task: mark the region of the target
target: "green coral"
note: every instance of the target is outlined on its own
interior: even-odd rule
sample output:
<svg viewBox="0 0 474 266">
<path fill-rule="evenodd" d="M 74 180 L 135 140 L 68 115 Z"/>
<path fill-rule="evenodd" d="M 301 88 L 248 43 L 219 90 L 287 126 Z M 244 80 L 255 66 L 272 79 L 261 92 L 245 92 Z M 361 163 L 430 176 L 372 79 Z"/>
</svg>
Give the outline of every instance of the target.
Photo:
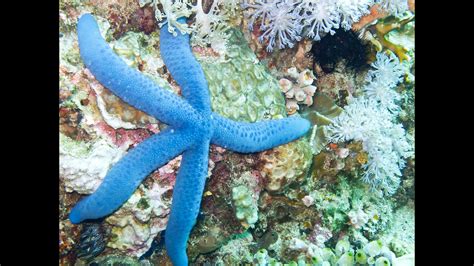
<svg viewBox="0 0 474 266">
<path fill-rule="evenodd" d="M 209 85 L 211 96 L 212 109 L 225 117 L 240 121 L 254 122 L 260 120 L 281 118 L 286 116 L 286 110 L 284 98 L 280 90 L 278 82 L 270 73 L 266 66 L 259 61 L 254 53 L 249 47 L 241 31 L 237 29 L 229 29 L 230 36 L 225 60 L 218 62 L 213 58 L 198 57 Z"/>
<path fill-rule="evenodd" d="M 71 155 L 75 157 L 85 157 L 89 155 L 90 153 L 92 144 L 90 143 L 79 141 L 74 140 L 65 135 L 61 133 L 60 134 L 60 151 Z"/>
<path fill-rule="evenodd" d="M 258 218 L 258 207 L 256 201 L 252 196 L 252 192 L 246 187 L 242 185 L 232 188 L 232 197 L 233 201 L 236 211 L 236 217 L 247 225 L 252 227 L 257 222 Z"/>
<path fill-rule="evenodd" d="M 389 243 L 389 246 L 394 252 L 397 256 L 400 256 L 414 252 L 414 223 L 415 221 L 413 207 L 409 205 L 400 208 L 395 211 L 391 220 L 387 227 L 388 228 L 381 237 L 384 242 Z"/>
</svg>

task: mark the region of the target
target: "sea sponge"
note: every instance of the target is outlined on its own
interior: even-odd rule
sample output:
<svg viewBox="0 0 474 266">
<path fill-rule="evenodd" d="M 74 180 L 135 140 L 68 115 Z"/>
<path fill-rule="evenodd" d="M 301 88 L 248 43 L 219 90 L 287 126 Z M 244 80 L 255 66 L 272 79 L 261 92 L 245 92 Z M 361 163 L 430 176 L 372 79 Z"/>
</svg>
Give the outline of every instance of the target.
<svg viewBox="0 0 474 266">
<path fill-rule="evenodd" d="M 361 264 L 366 264 L 367 260 L 367 256 L 365 252 L 361 249 L 360 249 L 356 251 L 355 257 L 356 263 Z"/>
<path fill-rule="evenodd" d="M 262 175 L 265 179 L 265 187 L 267 191 L 274 192 L 281 191 L 293 183 L 302 183 L 305 178 L 312 159 L 312 153 L 311 148 L 307 140 L 303 139 L 283 145 L 269 151 L 267 151 L 261 154 L 261 158 L 264 163 L 262 171 L 261 170 Z"/>
<path fill-rule="evenodd" d="M 391 265 L 389 260 L 387 258 L 383 257 L 379 257 L 375 262 L 375 266 L 389 266 Z"/>
<path fill-rule="evenodd" d="M 342 266 L 350 266 L 354 265 L 354 252 L 351 250 L 343 254 L 342 255 L 337 262 L 337 265 Z"/>
<path fill-rule="evenodd" d="M 384 243 L 380 240 L 375 240 L 371 242 L 364 246 L 364 250 L 369 256 L 373 257 L 379 255 L 382 250 L 383 244 Z"/>
</svg>

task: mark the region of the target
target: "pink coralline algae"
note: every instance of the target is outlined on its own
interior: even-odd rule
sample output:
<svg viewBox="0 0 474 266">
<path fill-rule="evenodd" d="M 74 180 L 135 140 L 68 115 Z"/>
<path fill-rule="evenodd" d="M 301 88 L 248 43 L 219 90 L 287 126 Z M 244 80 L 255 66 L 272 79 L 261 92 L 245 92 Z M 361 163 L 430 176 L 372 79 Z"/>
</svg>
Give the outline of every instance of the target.
<svg viewBox="0 0 474 266">
<path fill-rule="evenodd" d="M 153 134 L 159 132 L 153 125 L 149 125 L 147 129 L 140 128 L 138 129 L 125 129 L 123 128 L 115 129 L 106 123 L 102 121 L 97 124 L 97 129 L 103 133 L 111 139 L 114 144 L 120 147 L 126 145 L 134 146 L 151 136 Z"/>
</svg>

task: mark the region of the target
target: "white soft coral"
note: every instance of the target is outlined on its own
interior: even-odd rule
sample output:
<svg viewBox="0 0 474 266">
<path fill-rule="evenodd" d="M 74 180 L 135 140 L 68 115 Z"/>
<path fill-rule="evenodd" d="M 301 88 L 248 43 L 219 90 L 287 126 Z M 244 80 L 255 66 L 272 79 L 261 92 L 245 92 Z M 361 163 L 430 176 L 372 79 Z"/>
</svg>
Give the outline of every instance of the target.
<svg viewBox="0 0 474 266">
<path fill-rule="evenodd" d="M 341 27 L 346 30 L 351 30 L 352 24 L 359 21 L 361 17 L 369 13 L 370 13 L 369 9 L 373 4 L 373 0 L 340 0 L 336 1 L 338 12 L 341 18 L 340 23 Z"/>
<path fill-rule="evenodd" d="M 393 194 L 399 186 L 401 170 L 405 165 L 405 159 L 413 155 L 413 145 L 401 124 L 395 123 L 399 108 L 396 103 L 400 96 L 393 88 L 400 82 L 405 71 L 403 67 L 393 55 L 387 55 L 379 53 L 376 62 L 372 64 L 373 70 L 369 71 L 367 78 L 368 82 L 364 88 L 365 96 L 354 99 L 346 106 L 343 113 L 333 120 L 332 124 L 328 128 L 330 135 L 329 140 L 336 143 L 353 140 L 362 141 L 364 150 L 368 155 L 368 162 L 363 166 L 365 170 L 362 180 L 371 185 L 372 189 L 380 194 Z"/>
<path fill-rule="evenodd" d="M 248 26 L 251 31 L 253 27 L 255 22 L 260 18 L 261 22 L 261 24 L 260 28 L 264 27 L 266 20 L 266 19 L 271 11 L 276 7 L 276 3 L 280 0 L 256 0 L 253 4 L 246 1 L 242 4 L 242 6 L 245 10 L 247 8 L 251 8 L 255 11 L 249 16 L 249 19 Z"/>
<path fill-rule="evenodd" d="M 292 0 L 266 0 L 260 1 L 258 0 L 253 4 L 246 2 L 242 5 L 245 8 L 251 8 L 255 10 L 249 17 L 249 21 L 248 26 L 251 31 L 255 23 L 259 18 L 260 28 L 263 32 L 259 39 L 260 43 L 268 39 L 267 51 L 272 51 L 275 46 L 281 49 L 285 47 L 293 47 L 295 41 L 299 41 L 301 38 L 300 34 L 303 26 L 300 22 L 300 17 L 295 11 L 295 2 Z"/>
<path fill-rule="evenodd" d="M 371 66 L 375 69 L 370 69 L 366 78 L 367 84 L 364 88 L 366 95 L 370 98 L 375 100 L 392 112 L 396 112 L 399 111 L 399 106 L 395 103 L 400 100 L 400 96 L 396 91 L 391 88 L 395 87 L 401 80 L 405 72 L 405 67 L 401 64 L 396 56 L 392 53 L 387 54 L 385 53 L 378 53 L 376 56 L 376 60 Z"/>
<path fill-rule="evenodd" d="M 175 30 L 176 28 L 183 34 L 191 32 L 191 28 L 185 23 L 181 23 L 177 21 L 180 17 L 189 17 L 192 12 L 190 8 L 190 4 L 188 0 L 152 0 L 155 11 L 155 18 L 159 21 L 164 21 L 159 23 L 160 28 L 161 27 L 166 24 L 168 24 L 168 31 L 176 36 L 177 34 Z M 158 4 L 161 4 L 163 12 L 158 8 Z M 140 4 L 143 5 L 147 3 L 147 1 Z"/>
<path fill-rule="evenodd" d="M 230 36 L 226 31 L 230 28 L 227 23 L 225 0 L 214 0 L 207 14 L 203 11 L 202 0 L 198 0 L 193 9 L 195 13 L 195 21 L 192 25 L 193 32 L 192 39 L 193 43 L 203 47 L 210 45 L 216 52 L 225 52 L 227 41 Z"/>
<path fill-rule="evenodd" d="M 400 16 L 405 12 L 409 10 L 408 1 L 406 0 L 376 0 L 376 3 L 379 3 L 381 7 L 392 15 L 396 16 Z"/>
<path fill-rule="evenodd" d="M 370 83 L 375 82 L 382 84 L 389 87 L 393 87 L 402 80 L 402 76 L 405 72 L 405 68 L 400 62 L 398 58 L 391 52 L 385 53 L 377 53 L 375 62 L 370 65 L 374 68 L 369 71 L 365 81 Z"/>
</svg>

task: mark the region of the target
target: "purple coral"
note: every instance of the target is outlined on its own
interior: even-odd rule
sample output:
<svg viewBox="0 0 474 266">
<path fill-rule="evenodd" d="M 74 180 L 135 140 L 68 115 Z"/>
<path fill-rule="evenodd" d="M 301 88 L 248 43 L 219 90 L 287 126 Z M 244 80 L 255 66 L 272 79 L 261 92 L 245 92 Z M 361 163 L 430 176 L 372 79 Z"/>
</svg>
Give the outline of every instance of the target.
<svg viewBox="0 0 474 266">
<path fill-rule="evenodd" d="M 308 0 L 302 0 L 297 8 L 300 12 L 305 25 L 310 26 L 308 31 L 307 36 L 317 41 L 321 39 L 320 32 L 328 33 L 333 34 L 335 33 L 334 29 L 339 29 L 340 17 L 337 9 L 337 5 L 335 0 L 321 0 L 316 2 Z"/>
<path fill-rule="evenodd" d="M 341 27 L 348 31 L 354 22 L 359 21 L 362 16 L 369 13 L 369 8 L 374 4 L 374 0 L 320 0 L 316 1 L 312 0 L 256 0 L 250 3 L 246 1 L 242 6 L 245 9 L 249 8 L 254 10 L 248 17 L 249 21 L 249 28 L 251 31 L 255 23 L 260 23 L 260 29 L 264 31 L 263 35 L 259 37 L 261 42 L 265 39 L 270 40 L 266 50 L 271 51 L 278 40 L 278 48 L 293 47 L 295 41 L 299 41 L 304 35 L 317 41 L 325 34 L 334 34 L 336 29 Z"/>
<path fill-rule="evenodd" d="M 278 44 L 278 48 L 293 47 L 295 41 L 299 41 L 301 38 L 300 34 L 302 29 L 299 16 L 295 12 L 295 2 L 292 0 L 266 0 L 262 1 L 255 1 L 255 4 L 244 3 L 243 8 L 252 8 L 256 11 L 250 16 L 249 24 L 249 28 L 252 29 L 254 24 L 259 17 L 260 19 L 260 28 L 264 33 L 259 37 L 259 41 L 262 42 L 266 39 L 268 40 L 267 51 L 272 51 L 275 45 Z"/>
<path fill-rule="evenodd" d="M 302 25 L 298 22 L 298 18 L 292 10 L 293 8 L 293 0 L 283 0 L 275 4 L 276 8 L 272 9 L 268 16 L 268 26 L 262 28 L 266 31 L 258 38 L 262 42 L 264 38 L 269 38 L 269 43 L 267 47 L 267 51 L 272 51 L 275 44 L 275 38 L 278 43 L 278 47 L 281 49 L 285 47 L 293 47 L 294 41 L 298 41 L 302 38 L 299 35 L 302 29 Z"/>
</svg>

